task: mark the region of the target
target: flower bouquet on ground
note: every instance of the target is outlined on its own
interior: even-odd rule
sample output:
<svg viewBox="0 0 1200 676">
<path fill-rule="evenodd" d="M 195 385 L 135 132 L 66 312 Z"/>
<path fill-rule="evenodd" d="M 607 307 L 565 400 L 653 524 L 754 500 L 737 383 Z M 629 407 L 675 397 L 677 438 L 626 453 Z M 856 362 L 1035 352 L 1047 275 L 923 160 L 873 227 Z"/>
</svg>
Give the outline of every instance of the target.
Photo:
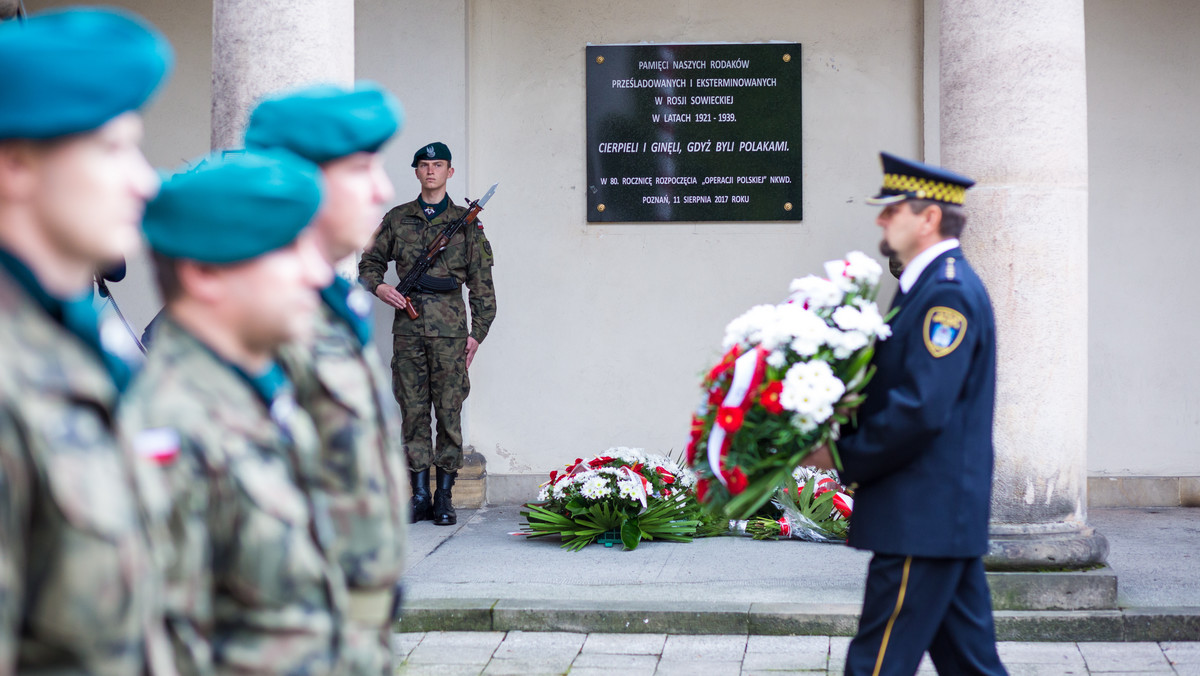
<svg viewBox="0 0 1200 676">
<path fill-rule="evenodd" d="M 730 531 L 759 539 L 793 538 L 807 541 L 839 543 L 845 541 L 854 499 L 838 481 L 836 472 L 828 472 L 808 467 L 798 467 L 793 473 L 794 481 L 780 491 L 771 503 L 780 512 L 779 516 L 756 516 L 748 520 L 730 522 Z"/>
<path fill-rule="evenodd" d="M 730 519 L 749 519 L 776 494 L 805 456 L 822 445 L 828 445 L 837 463 L 836 444 L 840 425 L 846 423 L 865 399 L 861 392 L 875 372 L 870 364 L 875 341 L 890 337 L 890 329 L 875 303 L 882 267 L 862 252 L 852 252 L 844 259 L 825 263 L 826 278 L 810 276 L 792 281 L 789 298 L 778 305 L 758 305 L 728 324 L 724 341 L 725 357 L 702 378 L 704 398 L 693 418 L 686 462 L 699 476 L 696 489 L 698 500 Z"/>
<path fill-rule="evenodd" d="M 636 549 L 641 540 L 691 541 L 704 521 L 693 490 L 697 478 L 692 472 L 668 457 L 646 454 L 639 449 L 615 448 L 589 460 L 578 458 L 562 471 L 552 471 L 548 482 L 542 485 L 536 502 L 526 504 L 521 516 L 525 519 L 520 533 L 532 538 L 553 535 L 560 536 L 566 549 L 576 551 L 611 533 L 628 550 Z"/>
</svg>

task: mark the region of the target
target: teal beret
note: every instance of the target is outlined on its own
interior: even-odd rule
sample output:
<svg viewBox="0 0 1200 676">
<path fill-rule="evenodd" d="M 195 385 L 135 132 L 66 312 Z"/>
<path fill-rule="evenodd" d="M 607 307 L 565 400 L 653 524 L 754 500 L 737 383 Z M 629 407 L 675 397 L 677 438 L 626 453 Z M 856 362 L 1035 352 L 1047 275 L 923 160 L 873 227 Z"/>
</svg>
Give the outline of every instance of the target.
<svg viewBox="0 0 1200 676">
<path fill-rule="evenodd" d="M 173 59 L 170 45 L 156 29 L 133 15 L 111 10 L 76 9 L 39 14 L 22 21 L 9 21 L 0 26 L 0 138 L 46 139 L 93 130 L 122 113 L 140 108 L 152 95 L 169 70 Z"/>
<path fill-rule="evenodd" d="M 248 149 L 285 148 L 313 162 L 320 164 L 358 152 L 375 152 L 398 131 L 403 122 L 403 112 L 398 100 L 374 83 L 361 82 L 353 90 L 327 85 L 312 87 L 263 100 L 252 112 L 245 134 L 245 145 Z"/>
<path fill-rule="evenodd" d="M 149 247 L 163 256 L 215 264 L 231 264 L 250 259 L 291 244 L 317 213 L 321 199 L 320 168 L 288 152 L 238 152 L 207 156 L 194 168 L 176 174 L 165 180 L 158 195 L 147 205 L 143 221 L 143 228 Z"/>
<path fill-rule="evenodd" d="M 424 160 L 432 160 L 441 159 L 450 162 L 452 158 L 449 148 L 443 143 L 439 142 L 433 142 L 417 150 L 413 157 L 412 167 L 416 167 L 419 161 Z"/>
</svg>

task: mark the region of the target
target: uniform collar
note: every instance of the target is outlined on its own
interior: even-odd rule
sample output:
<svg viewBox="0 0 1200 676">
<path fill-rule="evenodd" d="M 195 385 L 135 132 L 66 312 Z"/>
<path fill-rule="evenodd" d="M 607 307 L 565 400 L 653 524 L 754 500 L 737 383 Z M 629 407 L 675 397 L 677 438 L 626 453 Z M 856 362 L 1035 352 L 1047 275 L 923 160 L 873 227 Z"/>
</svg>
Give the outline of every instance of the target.
<svg viewBox="0 0 1200 676">
<path fill-rule="evenodd" d="M 363 289 L 339 276 L 335 276 L 333 283 L 323 289 L 320 294 L 325 305 L 354 332 L 360 347 L 364 347 L 369 343 L 371 335 L 370 317 L 371 299 Z"/>
<path fill-rule="evenodd" d="M 0 249 L 0 269 L 7 271 L 13 280 L 56 322 L 91 348 L 102 363 L 118 389 L 123 391 L 132 377 L 134 367 L 105 347 L 102 338 L 99 316 L 93 306 L 90 288 L 71 298 L 61 299 L 46 291 L 30 268 L 22 261 L 4 249 Z"/>
<path fill-rule="evenodd" d="M 939 256 L 960 246 L 959 240 L 955 238 L 949 238 L 933 245 L 921 252 L 906 265 L 899 279 L 899 286 L 902 293 L 908 293 L 918 280 L 925 269 Z"/>
<path fill-rule="evenodd" d="M 448 192 L 440 202 L 432 204 L 426 203 L 422 197 L 418 196 L 417 201 L 422 212 L 429 221 L 431 221 L 441 214 L 447 209 L 450 202 Z"/>
</svg>

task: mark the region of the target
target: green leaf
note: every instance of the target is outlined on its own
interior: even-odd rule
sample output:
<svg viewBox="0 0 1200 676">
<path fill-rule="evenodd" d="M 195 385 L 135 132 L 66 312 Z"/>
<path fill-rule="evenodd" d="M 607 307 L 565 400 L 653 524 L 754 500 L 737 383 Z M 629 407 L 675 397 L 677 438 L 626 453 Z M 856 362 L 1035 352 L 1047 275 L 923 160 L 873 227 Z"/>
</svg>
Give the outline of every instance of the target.
<svg viewBox="0 0 1200 676">
<path fill-rule="evenodd" d="M 620 530 L 622 543 L 626 550 L 633 550 L 637 548 L 641 538 L 641 532 L 637 519 L 627 519 L 622 525 Z"/>
</svg>

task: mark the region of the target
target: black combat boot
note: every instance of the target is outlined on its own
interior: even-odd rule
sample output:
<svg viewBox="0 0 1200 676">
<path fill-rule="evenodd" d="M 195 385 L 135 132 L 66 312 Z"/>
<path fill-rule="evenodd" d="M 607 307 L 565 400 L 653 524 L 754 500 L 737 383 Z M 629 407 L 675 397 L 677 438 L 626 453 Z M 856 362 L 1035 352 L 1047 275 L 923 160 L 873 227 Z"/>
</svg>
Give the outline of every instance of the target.
<svg viewBox="0 0 1200 676">
<path fill-rule="evenodd" d="M 420 521 L 433 519 L 433 506 L 429 486 L 430 471 L 428 468 L 420 471 L 410 471 L 410 483 L 412 495 L 410 521 L 415 524 Z"/>
<path fill-rule="evenodd" d="M 436 475 L 437 487 L 433 502 L 433 519 L 435 525 L 443 526 L 456 524 L 456 514 L 452 504 L 452 488 L 456 477 L 456 473 L 437 468 Z"/>
</svg>

